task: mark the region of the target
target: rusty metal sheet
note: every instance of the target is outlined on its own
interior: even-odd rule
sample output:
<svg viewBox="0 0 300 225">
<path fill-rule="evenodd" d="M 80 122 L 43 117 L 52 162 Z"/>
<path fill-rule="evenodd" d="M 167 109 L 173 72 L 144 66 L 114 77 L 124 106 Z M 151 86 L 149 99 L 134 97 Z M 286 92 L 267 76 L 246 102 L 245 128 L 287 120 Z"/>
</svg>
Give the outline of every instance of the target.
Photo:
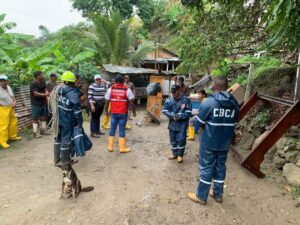
<svg viewBox="0 0 300 225">
<path fill-rule="evenodd" d="M 15 109 L 18 119 L 18 125 L 19 129 L 26 127 L 32 124 L 32 113 L 31 108 L 30 91 L 30 87 L 28 86 L 21 86 L 16 89 L 14 93 L 15 95 L 16 101 L 16 105 Z"/>
</svg>

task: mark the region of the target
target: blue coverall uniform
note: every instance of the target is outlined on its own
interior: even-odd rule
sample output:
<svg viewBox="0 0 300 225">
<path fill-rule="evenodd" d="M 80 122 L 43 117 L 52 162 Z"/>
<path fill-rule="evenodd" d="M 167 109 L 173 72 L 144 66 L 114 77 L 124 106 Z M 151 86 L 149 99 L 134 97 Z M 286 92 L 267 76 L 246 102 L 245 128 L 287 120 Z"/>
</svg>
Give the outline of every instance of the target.
<svg viewBox="0 0 300 225">
<path fill-rule="evenodd" d="M 82 112 L 80 98 L 80 92 L 77 88 L 68 86 L 69 85 L 64 85 L 58 89 L 58 109 L 59 117 L 58 128 L 58 132 L 57 136 L 55 140 L 54 151 L 54 161 L 58 161 L 60 151 L 62 163 L 67 163 L 71 161 L 70 153 L 71 151 L 71 140 L 73 132 L 73 128 L 77 126 L 81 127 L 83 122 Z"/>
<path fill-rule="evenodd" d="M 234 97 L 229 92 L 216 92 L 207 98 L 200 106 L 199 113 L 196 117 L 196 122 L 200 124 L 200 126 L 204 127 L 200 142 L 200 157 L 199 161 L 200 175 L 200 179 L 196 194 L 200 200 L 206 202 L 211 184 L 213 181 L 213 191 L 216 198 L 223 198 L 223 189 L 226 173 L 226 165 L 225 165 L 227 158 L 229 146 L 230 145 L 234 135 L 234 131 L 239 115 L 239 108 L 238 103 Z"/>
<path fill-rule="evenodd" d="M 174 156 L 180 156 L 182 157 L 184 153 L 186 144 L 186 133 L 188 125 L 189 119 L 192 115 L 192 106 L 190 101 L 186 96 L 182 95 L 181 94 L 181 98 L 176 99 L 172 96 L 167 99 L 164 105 L 164 107 L 162 111 L 169 119 L 169 123 L 168 127 L 169 131 L 169 136 L 172 148 L 172 152 Z M 178 120 L 176 121 L 173 116 L 178 116 Z"/>
</svg>

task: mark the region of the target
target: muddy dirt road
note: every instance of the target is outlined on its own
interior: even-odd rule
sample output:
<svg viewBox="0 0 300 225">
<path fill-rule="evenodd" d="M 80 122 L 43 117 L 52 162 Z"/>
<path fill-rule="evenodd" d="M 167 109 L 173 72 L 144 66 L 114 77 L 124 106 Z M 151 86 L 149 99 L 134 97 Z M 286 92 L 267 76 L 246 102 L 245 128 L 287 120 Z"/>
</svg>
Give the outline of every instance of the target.
<svg viewBox="0 0 300 225">
<path fill-rule="evenodd" d="M 74 166 L 83 186 L 93 185 L 96 189 L 92 192 L 80 194 L 77 200 L 59 200 L 61 184 L 61 171 L 52 164 L 52 137 L 48 136 L 40 139 L 24 140 L 18 143 L 13 144 L 13 148 L 7 151 L 0 150 L 0 225 L 94 225 L 105 224 L 122 225 L 151 224 L 155 225 L 194 224 L 221 225 L 238 224 L 254 224 L 271 225 L 300 224 L 299 209 L 294 206 L 294 202 L 289 194 L 277 184 L 265 179 L 257 179 L 239 166 L 237 162 L 230 156 L 228 160 L 228 172 L 224 203 L 219 205 L 210 198 L 206 207 L 194 203 L 187 199 L 187 192 L 196 189 L 198 177 L 198 142 L 188 142 L 184 164 L 179 164 L 175 161 L 169 161 L 165 158 L 169 153 L 169 144 L 167 132 L 167 120 L 163 117 L 161 126 L 151 125 L 142 128 L 133 125 L 133 129 L 127 132 L 128 144 L 132 149 L 131 153 L 121 155 L 117 151 L 110 153 L 106 150 L 107 140 L 107 134 L 99 139 L 93 139 L 94 145 L 92 150 Z M 130 123 L 135 124 L 144 114 L 139 112 L 138 117 Z M 88 131 L 88 123 L 85 123 L 86 131 Z"/>
</svg>

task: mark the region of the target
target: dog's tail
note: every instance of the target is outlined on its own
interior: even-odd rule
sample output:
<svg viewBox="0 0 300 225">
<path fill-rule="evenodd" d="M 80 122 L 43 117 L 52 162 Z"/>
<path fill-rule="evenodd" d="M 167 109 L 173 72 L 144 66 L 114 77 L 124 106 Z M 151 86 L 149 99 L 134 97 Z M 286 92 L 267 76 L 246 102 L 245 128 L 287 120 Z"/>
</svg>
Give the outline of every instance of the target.
<svg viewBox="0 0 300 225">
<path fill-rule="evenodd" d="M 83 192 L 89 192 L 95 189 L 94 188 L 93 186 L 87 186 L 89 187 L 85 187 L 80 190 Z"/>
</svg>

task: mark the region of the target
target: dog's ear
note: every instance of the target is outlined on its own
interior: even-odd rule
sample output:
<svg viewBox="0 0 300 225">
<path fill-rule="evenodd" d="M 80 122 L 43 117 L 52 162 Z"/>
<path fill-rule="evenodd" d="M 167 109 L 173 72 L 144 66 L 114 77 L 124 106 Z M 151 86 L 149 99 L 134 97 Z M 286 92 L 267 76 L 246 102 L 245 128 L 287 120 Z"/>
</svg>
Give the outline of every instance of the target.
<svg viewBox="0 0 300 225">
<path fill-rule="evenodd" d="M 58 164 L 55 164 L 55 166 L 61 168 L 62 170 L 62 165 Z"/>
</svg>

